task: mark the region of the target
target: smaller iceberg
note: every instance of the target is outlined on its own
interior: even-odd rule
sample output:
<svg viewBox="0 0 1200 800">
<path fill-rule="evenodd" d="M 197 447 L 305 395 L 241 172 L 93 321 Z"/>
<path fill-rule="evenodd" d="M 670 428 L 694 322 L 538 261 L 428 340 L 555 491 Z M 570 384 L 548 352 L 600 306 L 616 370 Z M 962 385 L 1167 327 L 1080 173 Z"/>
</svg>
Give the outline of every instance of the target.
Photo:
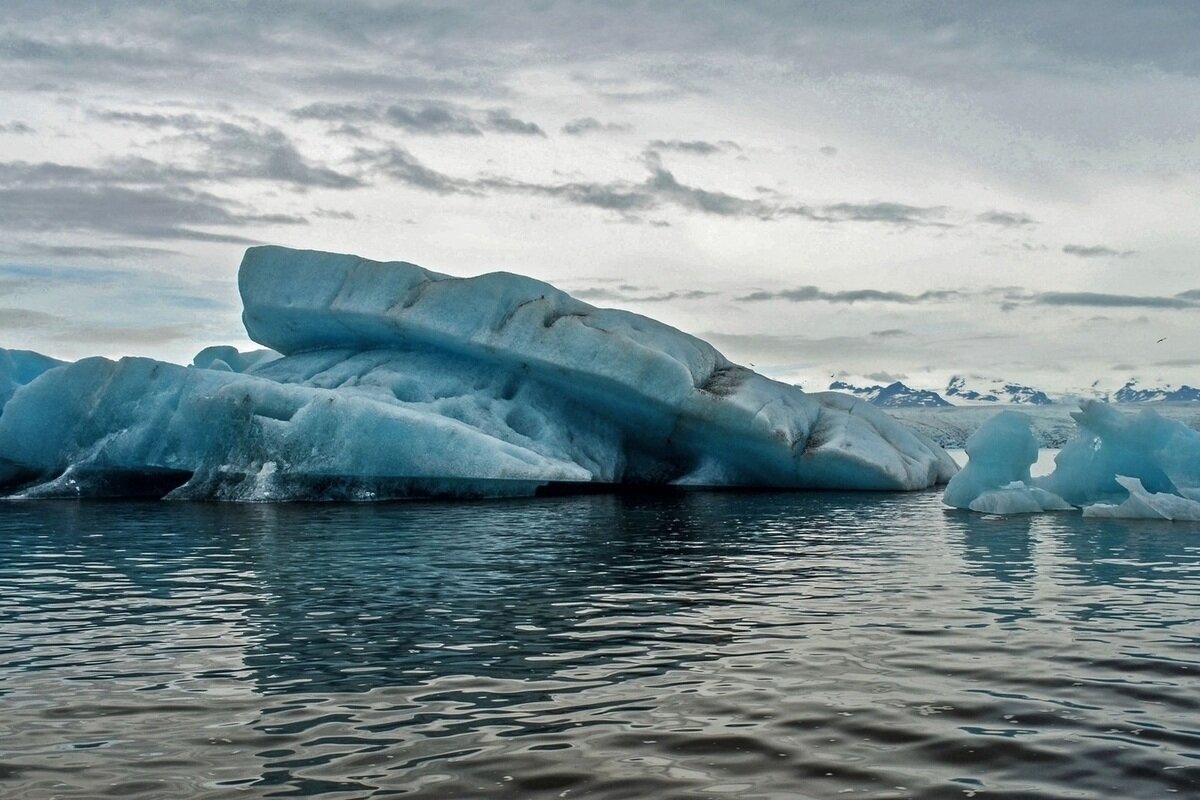
<svg viewBox="0 0 1200 800">
<path fill-rule="evenodd" d="M 1077 436 L 1065 446 L 1056 458 L 1056 469 L 1041 485 L 1077 506 L 1118 502 L 1124 499 L 1128 492 L 1117 480 L 1117 476 L 1137 477 L 1148 492 L 1188 496 L 1188 491 L 1200 488 L 1200 433 L 1179 422 L 1167 419 L 1148 408 L 1133 414 L 1123 413 L 1104 403 L 1089 401 L 1072 414 L 1079 431 Z"/>
<path fill-rule="evenodd" d="M 1088 401 L 1072 415 L 1079 431 L 1056 457 L 1054 473 L 1033 480 L 1029 468 L 1038 455 L 1028 416 L 1007 410 L 988 421 L 967 441 L 968 464 L 947 486 L 943 502 L 953 507 L 988 513 L 1010 514 L 1082 508 L 1084 516 L 1102 518 L 1138 518 L 1168 520 L 1200 520 L 1200 433 L 1147 408 L 1136 414 L 1124 414 L 1103 403 Z"/>
<path fill-rule="evenodd" d="M 1028 415 L 1012 411 L 1003 411 L 978 429 L 966 442 L 969 464 L 950 480 L 944 495 L 944 502 L 953 507 L 994 514 L 1020 514 L 1056 510 L 1069 510 L 1074 508 L 1059 496 L 1034 485 L 1030 470 L 1038 456 L 1038 448 Z"/>
<path fill-rule="evenodd" d="M 1101 518 L 1140 519 L 1157 519 L 1175 521 L 1200 521 L 1200 502 L 1180 496 L 1167 493 L 1151 493 L 1146 490 L 1139 479 L 1126 476 L 1117 476 L 1115 481 L 1130 494 L 1125 501 L 1117 505 L 1098 503 L 1083 508 L 1083 516 Z"/>
</svg>

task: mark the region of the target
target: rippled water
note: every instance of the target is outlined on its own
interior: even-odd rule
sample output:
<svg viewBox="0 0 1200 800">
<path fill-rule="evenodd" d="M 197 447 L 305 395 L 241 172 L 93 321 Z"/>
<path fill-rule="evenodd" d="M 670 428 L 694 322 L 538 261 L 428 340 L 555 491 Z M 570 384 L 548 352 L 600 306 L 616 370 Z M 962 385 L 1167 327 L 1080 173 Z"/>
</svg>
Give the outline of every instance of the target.
<svg viewBox="0 0 1200 800">
<path fill-rule="evenodd" d="M 364 797 L 988 797 L 1200 797 L 1200 526 L 1084 520 L 1075 514 L 999 519 L 942 510 L 937 492 L 900 495 L 694 493 L 663 497 L 599 496 L 492 503 L 256 506 L 155 503 L 0 503 L 0 796 L 198 798 L 293 796 Z"/>
</svg>

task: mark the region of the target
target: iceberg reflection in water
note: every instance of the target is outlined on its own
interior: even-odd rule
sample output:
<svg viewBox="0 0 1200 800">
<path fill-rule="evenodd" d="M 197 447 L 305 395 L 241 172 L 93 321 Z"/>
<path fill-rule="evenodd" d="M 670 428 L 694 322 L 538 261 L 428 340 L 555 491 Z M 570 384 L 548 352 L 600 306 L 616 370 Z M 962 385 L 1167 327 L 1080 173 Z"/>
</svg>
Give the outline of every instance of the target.
<svg viewBox="0 0 1200 800">
<path fill-rule="evenodd" d="M 0 504 L 0 795 L 26 798 L 119 796 L 169 798 L 288 795 L 458 797 L 588 796 L 833 796 L 846 789 L 871 797 L 957 797 L 975 790 L 1006 796 L 1184 796 L 1200 788 L 1200 623 L 1200 524 L 1092 520 L 1069 514 L 1005 519 L 944 509 L 932 491 L 913 494 L 688 493 L 663 496 L 613 495 L 471 503 L 252 505 L 52 502 Z"/>
</svg>

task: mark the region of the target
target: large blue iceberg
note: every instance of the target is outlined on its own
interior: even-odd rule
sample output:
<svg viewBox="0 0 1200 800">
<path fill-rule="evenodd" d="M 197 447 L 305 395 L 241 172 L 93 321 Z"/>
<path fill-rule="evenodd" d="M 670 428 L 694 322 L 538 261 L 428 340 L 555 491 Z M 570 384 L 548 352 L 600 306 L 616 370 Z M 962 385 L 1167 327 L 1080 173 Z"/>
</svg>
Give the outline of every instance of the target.
<svg viewBox="0 0 1200 800">
<path fill-rule="evenodd" d="M 0 491 L 16 497 L 128 495 L 227 500 L 352 499 L 421 496 L 493 496 L 535 493 L 542 487 L 619 484 L 917 490 L 947 481 L 957 469 L 944 450 L 867 403 L 836 393 L 809 394 L 730 362 L 709 344 L 659 322 L 630 312 L 596 308 L 539 281 L 504 272 L 460 280 L 405 263 L 275 247 L 248 249 L 238 274 L 247 334 L 270 350 L 244 354 L 227 347 L 206 348 L 189 368 L 143 358 L 89 359 L 49 368 L 22 380 L 0 412 Z"/>
</svg>

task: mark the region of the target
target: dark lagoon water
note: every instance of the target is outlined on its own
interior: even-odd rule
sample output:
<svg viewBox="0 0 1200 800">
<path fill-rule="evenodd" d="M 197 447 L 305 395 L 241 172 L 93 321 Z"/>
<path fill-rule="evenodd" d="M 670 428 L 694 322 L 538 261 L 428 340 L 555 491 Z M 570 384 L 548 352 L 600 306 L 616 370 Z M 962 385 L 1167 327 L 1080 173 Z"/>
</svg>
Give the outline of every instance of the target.
<svg viewBox="0 0 1200 800">
<path fill-rule="evenodd" d="M 1074 514 L 999 519 L 943 510 L 938 492 L 893 495 L 692 493 L 672 496 L 598 496 L 458 504 L 227 505 L 170 503 L 0 503 L 0 798 L 222 798 L 227 797 L 952 798 L 1200 797 L 1200 526 L 1086 520 Z"/>
</svg>

